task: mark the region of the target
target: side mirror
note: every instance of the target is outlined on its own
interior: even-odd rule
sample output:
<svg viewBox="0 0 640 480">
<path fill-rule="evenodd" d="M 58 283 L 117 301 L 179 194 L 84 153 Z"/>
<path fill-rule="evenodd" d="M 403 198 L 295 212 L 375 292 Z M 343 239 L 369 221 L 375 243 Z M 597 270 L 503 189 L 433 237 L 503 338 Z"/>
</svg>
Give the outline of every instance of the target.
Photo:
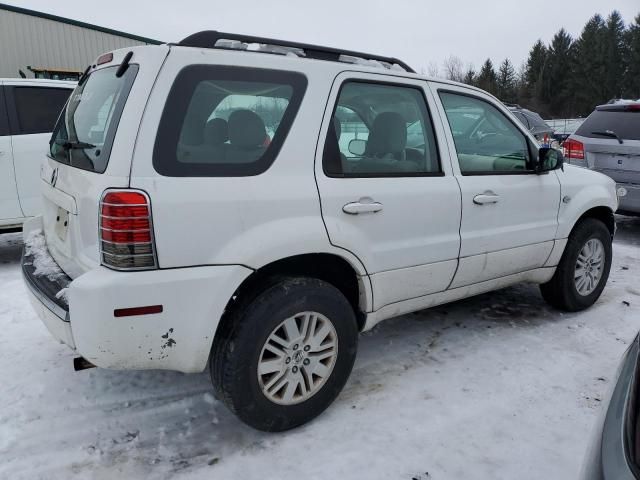
<svg viewBox="0 0 640 480">
<path fill-rule="evenodd" d="M 352 139 L 349 143 L 348 148 L 349 152 L 354 155 L 361 156 L 365 153 L 366 149 L 367 141 L 362 139 Z"/>
<path fill-rule="evenodd" d="M 542 173 L 559 169 L 563 169 L 564 161 L 563 155 L 561 151 L 550 147 L 541 147 L 538 152 L 538 161 L 536 167 L 536 173 Z"/>
</svg>

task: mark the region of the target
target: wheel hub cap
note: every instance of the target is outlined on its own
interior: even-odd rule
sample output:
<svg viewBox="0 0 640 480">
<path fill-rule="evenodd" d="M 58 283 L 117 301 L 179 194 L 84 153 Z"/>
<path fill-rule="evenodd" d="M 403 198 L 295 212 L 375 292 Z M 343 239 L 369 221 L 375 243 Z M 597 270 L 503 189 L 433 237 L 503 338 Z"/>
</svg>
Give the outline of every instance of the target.
<svg viewBox="0 0 640 480">
<path fill-rule="evenodd" d="M 331 321 L 322 314 L 315 312 L 301 312 L 285 320 L 272 331 L 263 347 L 259 358 L 257 375 L 260 388 L 265 396 L 275 404 L 290 405 L 305 401 L 319 391 L 331 374 L 337 358 L 338 340 L 336 331 Z"/>
<path fill-rule="evenodd" d="M 597 287 L 602 276 L 602 271 L 604 266 L 605 254 L 604 244 L 598 239 L 592 238 L 585 243 L 578 256 L 575 267 L 574 280 L 577 291 L 581 296 L 586 296 L 592 293 Z"/>
</svg>

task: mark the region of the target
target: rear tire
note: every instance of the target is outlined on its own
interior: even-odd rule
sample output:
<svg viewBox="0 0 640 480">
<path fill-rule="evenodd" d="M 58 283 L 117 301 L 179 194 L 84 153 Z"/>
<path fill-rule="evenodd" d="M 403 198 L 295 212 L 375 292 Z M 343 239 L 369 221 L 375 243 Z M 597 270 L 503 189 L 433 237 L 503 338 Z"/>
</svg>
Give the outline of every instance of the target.
<svg viewBox="0 0 640 480">
<path fill-rule="evenodd" d="M 259 430 L 275 432 L 290 429 L 310 421 L 325 410 L 339 394 L 350 375 L 357 352 L 358 330 L 354 310 L 343 294 L 334 286 L 315 278 L 287 278 L 271 280 L 257 295 L 240 302 L 229 314 L 214 341 L 210 362 L 211 377 L 219 398 L 245 423 Z"/>
<path fill-rule="evenodd" d="M 550 281 L 539 286 L 543 297 L 552 306 L 559 309 L 572 312 L 584 310 L 594 304 L 600 296 L 606 284 L 610 272 L 612 257 L 612 240 L 611 233 L 603 222 L 592 218 L 586 218 L 576 225 L 570 235 L 562 257 L 555 273 Z"/>
</svg>

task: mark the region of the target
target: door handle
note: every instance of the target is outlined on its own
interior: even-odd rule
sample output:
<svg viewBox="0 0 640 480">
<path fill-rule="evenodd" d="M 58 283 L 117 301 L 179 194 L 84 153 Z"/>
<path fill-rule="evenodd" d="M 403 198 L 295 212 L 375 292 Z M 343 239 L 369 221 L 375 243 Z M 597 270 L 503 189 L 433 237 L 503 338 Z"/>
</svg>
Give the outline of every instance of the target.
<svg viewBox="0 0 640 480">
<path fill-rule="evenodd" d="M 342 211 L 348 214 L 355 215 L 363 213 L 377 213 L 383 209 L 383 205 L 379 202 L 375 202 L 369 197 L 359 199 L 357 202 L 352 202 L 347 204 L 343 206 Z"/>
<path fill-rule="evenodd" d="M 490 191 L 488 191 L 481 194 L 479 194 L 473 197 L 473 202 L 478 205 L 493 204 L 498 203 L 500 196 Z"/>
</svg>

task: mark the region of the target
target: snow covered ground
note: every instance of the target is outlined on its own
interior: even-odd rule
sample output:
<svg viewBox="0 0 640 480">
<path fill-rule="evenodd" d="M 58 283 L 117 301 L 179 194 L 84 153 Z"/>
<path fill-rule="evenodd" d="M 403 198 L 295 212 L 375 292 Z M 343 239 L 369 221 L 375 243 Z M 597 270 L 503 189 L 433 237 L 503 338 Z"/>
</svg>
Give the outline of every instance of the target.
<svg viewBox="0 0 640 480">
<path fill-rule="evenodd" d="M 621 217 L 610 282 L 597 306 L 581 314 L 563 314 L 546 307 L 535 286 L 523 285 L 384 322 L 372 332 L 362 335 L 357 363 L 345 391 L 327 412 L 309 425 L 284 434 L 263 434 L 244 426 L 212 397 L 208 374 L 189 375 L 167 372 L 121 372 L 96 369 L 73 373 L 72 352 L 52 340 L 29 306 L 19 273 L 20 235 L 0 235 L 0 478 L 15 479 L 155 478 L 214 479 L 328 478 L 341 479 L 572 479 L 577 474 L 592 426 L 601 409 L 623 352 L 640 327 L 640 220 Z"/>
</svg>

